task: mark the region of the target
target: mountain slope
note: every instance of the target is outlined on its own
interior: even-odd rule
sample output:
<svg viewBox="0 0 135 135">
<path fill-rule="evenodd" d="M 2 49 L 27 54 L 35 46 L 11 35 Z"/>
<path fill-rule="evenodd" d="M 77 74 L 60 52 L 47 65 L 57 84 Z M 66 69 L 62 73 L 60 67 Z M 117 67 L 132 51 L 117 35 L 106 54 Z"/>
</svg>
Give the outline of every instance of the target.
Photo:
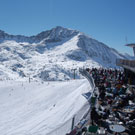
<svg viewBox="0 0 135 135">
<path fill-rule="evenodd" d="M 0 31 L 0 65 L 1 63 L 0 70 L 0 79 L 8 79 L 6 78 L 14 79 L 25 79 L 29 78 L 47 80 L 60 80 L 69 79 L 73 78 L 73 69 L 85 67 L 116 67 L 115 62 L 117 58 L 127 58 L 114 49 L 110 48 L 104 44 L 96 40 L 91 38 L 80 32 L 75 30 L 67 29 L 59 26 L 47 31 L 42 32 L 36 35 L 28 37 L 19 35 L 12 35 L 8 34 L 3 31 Z M 79 74 L 76 70 L 76 77 L 79 78 Z"/>
</svg>

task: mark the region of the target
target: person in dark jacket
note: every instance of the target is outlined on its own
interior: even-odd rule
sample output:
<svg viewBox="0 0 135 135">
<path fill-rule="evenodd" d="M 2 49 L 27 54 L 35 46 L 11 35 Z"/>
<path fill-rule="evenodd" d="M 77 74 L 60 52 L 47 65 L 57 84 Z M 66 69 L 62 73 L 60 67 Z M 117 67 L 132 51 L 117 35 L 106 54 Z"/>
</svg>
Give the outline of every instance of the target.
<svg viewBox="0 0 135 135">
<path fill-rule="evenodd" d="M 97 121 L 101 118 L 97 112 L 95 107 L 93 107 L 91 113 L 92 126 L 93 124 L 94 126 L 94 122 L 97 123 L 99 122 Z"/>
</svg>

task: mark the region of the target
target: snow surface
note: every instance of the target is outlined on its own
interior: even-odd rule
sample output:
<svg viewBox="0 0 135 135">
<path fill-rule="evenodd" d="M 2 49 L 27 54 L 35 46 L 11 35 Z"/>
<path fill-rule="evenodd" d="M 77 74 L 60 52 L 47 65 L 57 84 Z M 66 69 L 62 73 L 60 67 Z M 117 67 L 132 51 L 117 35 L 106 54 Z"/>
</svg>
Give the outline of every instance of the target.
<svg viewBox="0 0 135 135">
<path fill-rule="evenodd" d="M 70 124 L 66 125 L 66 129 L 62 130 L 61 128 L 61 133 L 58 135 L 64 135 L 67 131 L 69 132 L 71 128 L 71 120 L 74 115 L 77 114 L 80 109 L 86 104 L 87 100 L 82 94 L 90 91 L 91 89 L 90 85 L 86 79 L 80 79 L 78 80 L 67 81 L 57 82 L 58 81 L 52 82 L 46 82 L 42 83 L 38 82 L 32 82 L 30 83 L 22 81 L 0 81 L 0 134 L 3 135 L 48 135 L 52 132 L 61 127 L 68 121 L 70 120 Z"/>
</svg>

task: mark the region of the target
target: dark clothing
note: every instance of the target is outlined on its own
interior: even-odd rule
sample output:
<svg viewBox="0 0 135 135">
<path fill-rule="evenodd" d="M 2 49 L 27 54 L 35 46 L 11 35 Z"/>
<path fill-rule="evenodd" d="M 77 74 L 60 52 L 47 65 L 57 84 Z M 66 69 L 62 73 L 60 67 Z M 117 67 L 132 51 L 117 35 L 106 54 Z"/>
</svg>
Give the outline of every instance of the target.
<svg viewBox="0 0 135 135">
<path fill-rule="evenodd" d="M 96 123 L 99 121 L 97 120 L 101 118 L 97 112 L 96 111 L 94 107 L 91 112 L 91 115 L 92 125 L 94 121 Z"/>
</svg>

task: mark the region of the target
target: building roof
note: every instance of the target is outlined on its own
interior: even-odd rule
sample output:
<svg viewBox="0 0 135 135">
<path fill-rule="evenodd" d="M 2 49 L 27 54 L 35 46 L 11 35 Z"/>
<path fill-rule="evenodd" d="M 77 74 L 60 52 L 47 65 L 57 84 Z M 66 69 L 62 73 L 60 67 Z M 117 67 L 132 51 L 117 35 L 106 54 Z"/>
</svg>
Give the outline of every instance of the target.
<svg viewBox="0 0 135 135">
<path fill-rule="evenodd" d="M 131 44 L 126 44 L 126 46 L 133 47 L 135 47 L 135 43 L 129 43 Z"/>
</svg>

